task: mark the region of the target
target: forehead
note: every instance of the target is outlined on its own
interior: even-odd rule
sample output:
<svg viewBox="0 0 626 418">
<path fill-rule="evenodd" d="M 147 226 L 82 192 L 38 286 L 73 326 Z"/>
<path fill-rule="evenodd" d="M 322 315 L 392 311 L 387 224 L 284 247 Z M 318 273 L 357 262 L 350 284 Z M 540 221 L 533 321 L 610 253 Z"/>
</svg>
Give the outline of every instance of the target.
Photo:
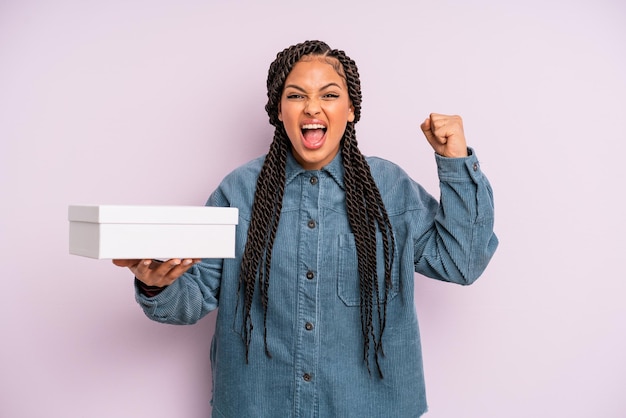
<svg viewBox="0 0 626 418">
<path fill-rule="evenodd" d="M 321 63 L 325 63 L 333 67 L 333 68 L 340 76 L 345 77 L 344 69 L 342 65 L 338 59 L 334 57 L 326 55 L 315 55 L 306 55 L 302 56 L 298 62 L 309 62 L 316 61 Z"/>
<path fill-rule="evenodd" d="M 292 83 L 304 83 L 314 85 L 331 83 L 329 82 L 340 83 L 345 88 L 347 85 L 342 66 L 337 59 L 331 57 L 321 56 L 305 56 L 294 65 L 285 82 L 286 86 Z"/>
</svg>

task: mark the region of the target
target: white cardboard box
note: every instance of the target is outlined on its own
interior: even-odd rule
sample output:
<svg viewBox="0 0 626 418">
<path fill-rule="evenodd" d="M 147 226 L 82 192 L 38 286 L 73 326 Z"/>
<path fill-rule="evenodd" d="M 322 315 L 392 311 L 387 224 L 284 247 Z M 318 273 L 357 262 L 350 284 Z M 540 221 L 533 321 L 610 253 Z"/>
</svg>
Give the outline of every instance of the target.
<svg viewBox="0 0 626 418">
<path fill-rule="evenodd" d="M 235 254 L 235 228 L 238 222 L 238 208 L 191 206 L 141 206 L 119 205 L 72 205 L 68 207 L 69 233 L 69 250 L 70 254 L 99 259 L 160 259 L 183 258 L 233 258 Z"/>
</svg>

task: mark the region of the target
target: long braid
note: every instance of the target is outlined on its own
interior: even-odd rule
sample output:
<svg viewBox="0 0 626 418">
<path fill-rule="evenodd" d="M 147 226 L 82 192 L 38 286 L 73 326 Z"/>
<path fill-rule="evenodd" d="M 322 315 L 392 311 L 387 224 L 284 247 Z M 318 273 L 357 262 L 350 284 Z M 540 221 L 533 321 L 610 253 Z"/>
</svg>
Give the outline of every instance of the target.
<svg viewBox="0 0 626 418">
<path fill-rule="evenodd" d="M 394 255 L 395 242 L 390 221 L 387 214 L 378 189 L 374 181 L 368 164 L 364 157 L 358 150 L 353 126 L 349 125 L 344 136 L 344 142 L 342 150 L 344 165 L 346 189 L 346 205 L 350 224 L 354 235 L 357 249 L 358 269 L 360 280 L 360 299 L 362 331 L 364 338 L 364 359 L 369 371 L 370 337 L 373 343 L 377 372 L 383 377 L 379 361 L 379 356 L 384 354 L 382 342 L 382 337 L 386 323 L 386 310 L 389 291 L 392 285 L 391 276 L 391 271 Z M 376 258 L 376 226 L 381 231 L 385 267 L 384 288 L 381 293 L 378 284 Z M 374 315 L 376 315 L 378 326 L 378 337 L 375 333 Z"/>
<path fill-rule="evenodd" d="M 271 357 L 267 342 L 267 322 L 272 249 L 280 217 L 284 192 L 286 157 L 290 144 L 283 126 L 278 117 L 278 109 L 285 81 L 293 66 L 305 56 L 325 56 L 338 73 L 345 77 L 349 95 L 354 109 L 354 122 L 348 122 L 343 138 L 341 150 L 345 172 L 346 204 L 348 218 L 355 240 L 357 251 L 360 298 L 360 310 L 364 361 L 370 374 L 370 355 L 373 350 L 378 376 L 383 377 L 379 357 L 384 356 L 382 337 L 385 329 L 388 295 L 392 285 L 391 273 L 394 256 L 395 243 L 391 224 L 379 191 L 371 174 L 370 168 L 358 147 L 354 125 L 360 119 L 361 101 L 360 79 L 356 63 L 339 50 L 332 50 L 325 43 L 318 41 L 307 41 L 285 49 L 277 55 L 268 72 L 267 85 L 268 102 L 265 107 L 271 124 L 275 127 L 274 139 L 257 180 L 251 220 L 241 266 L 239 289 L 244 294 L 243 331 L 247 363 L 253 326 L 251 312 L 257 278 L 261 291 L 261 301 L 264 313 L 264 342 L 266 355 Z M 381 232 L 384 257 L 384 288 L 381 295 L 377 273 L 377 229 Z"/>
<path fill-rule="evenodd" d="M 270 269 L 273 245 L 278 226 L 284 193 L 287 146 L 286 134 L 277 129 L 272 143 L 258 178 L 253 204 L 253 211 L 242 261 L 239 283 L 238 292 L 244 291 L 243 326 L 242 333 L 246 349 L 246 362 L 248 362 L 249 350 L 253 327 L 251 315 L 251 311 L 255 290 L 256 281 L 258 277 L 264 316 L 264 343 L 266 355 L 271 356 L 267 343 L 267 315 L 269 295 Z"/>
<path fill-rule="evenodd" d="M 374 348 L 376 367 L 380 377 L 383 377 L 379 357 L 384 355 L 382 336 L 385 331 L 388 295 L 392 285 L 392 266 L 394 257 L 395 241 L 390 220 L 387 213 L 378 188 L 372 176 L 370 168 L 364 156 L 359 150 L 354 126 L 359 119 L 362 99 L 358 69 L 355 62 L 339 50 L 333 50 L 328 55 L 336 58 L 341 65 L 341 69 L 345 75 L 350 97 L 355 110 L 355 120 L 347 125 L 343 139 L 342 154 L 344 166 L 344 175 L 346 186 L 346 202 L 348 217 L 355 239 L 357 249 L 358 269 L 360 281 L 360 302 L 362 331 L 364 338 L 364 360 L 369 371 L 370 337 Z M 384 289 L 379 289 L 376 262 L 376 226 L 381 231 L 384 260 Z M 376 314 L 378 325 L 378 336 L 376 335 L 373 321 Z M 359 245 L 364 247 L 359 250 Z"/>
</svg>

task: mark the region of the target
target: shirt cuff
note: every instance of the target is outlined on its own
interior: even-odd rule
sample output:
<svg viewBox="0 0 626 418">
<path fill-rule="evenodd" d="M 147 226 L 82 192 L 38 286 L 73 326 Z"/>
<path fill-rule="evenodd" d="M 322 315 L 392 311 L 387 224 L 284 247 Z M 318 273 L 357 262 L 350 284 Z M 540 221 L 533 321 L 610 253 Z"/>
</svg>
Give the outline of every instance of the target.
<svg viewBox="0 0 626 418">
<path fill-rule="evenodd" d="M 435 154 L 439 178 L 441 181 L 452 182 L 467 181 L 469 180 L 478 181 L 483 175 L 481 171 L 479 162 L 473 149 L 468 147 L 468 157 L 450 158 Z"/>
</svg>

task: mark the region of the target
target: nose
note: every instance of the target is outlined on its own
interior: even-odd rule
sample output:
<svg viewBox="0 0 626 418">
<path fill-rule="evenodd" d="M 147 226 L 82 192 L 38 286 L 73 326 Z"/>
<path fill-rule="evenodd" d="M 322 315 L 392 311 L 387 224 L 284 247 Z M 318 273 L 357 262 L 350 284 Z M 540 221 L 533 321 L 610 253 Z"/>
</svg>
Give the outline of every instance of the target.
<svg viewBox="0 0 626 418">
<path fill-rule="evenodd" d="M 305 105 L 304 112 L 308 115 L 313 116 L 319 114 L 321 110 L 321 108 L 319 100 L 313 99 L 308 99 Z"/>
</svg>

